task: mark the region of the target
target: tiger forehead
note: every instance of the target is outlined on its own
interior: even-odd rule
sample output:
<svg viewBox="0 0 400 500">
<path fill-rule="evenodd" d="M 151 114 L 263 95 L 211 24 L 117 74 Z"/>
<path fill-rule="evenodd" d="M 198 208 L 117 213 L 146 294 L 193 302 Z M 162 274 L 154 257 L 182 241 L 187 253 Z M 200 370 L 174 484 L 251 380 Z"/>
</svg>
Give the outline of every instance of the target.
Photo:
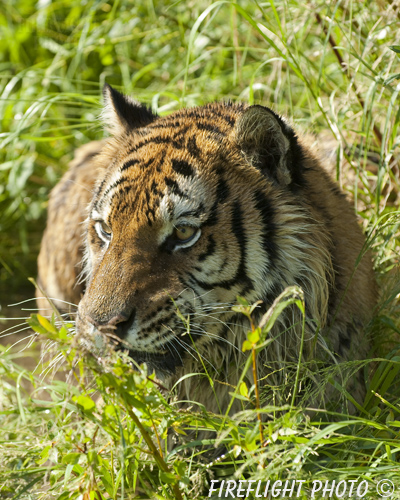
<svg viewBox="0 0 400 500">
<path fill-rule="evenodd" d="M 183 151 L 171 150 L 171 145 L 167 147 L 156 155 L 154 151 L 131 154 L 122 166 L 116 166 L 110 174 L 106 182 L 101 190 L 93 207 L 92 218 L 98 218 L 110 221 L 131 221 L 144 222 L 150 226 L 158 220 L 163 222 L 172 221 L 177 222 L 182 217 L 186 218 L 186 222 L 201 223 L 208 209 L 209 194 L 215 190 L 218 177 L 217 172 L 211 170 L 205 175 L 198 169 L 202 163 Z"/>
<path fill-rule="evenodd" d="M 216 153 L 220 146 L 226 144 L 227 137 L 231 132 L 237 117 L 238 109 L 231 107 L 226 108 L 219 104 L 215 103 L 201 108 L 185 109 L 168 116 L 156 119 L 152 124 L 129 135 L 126 139 L 126 146 L 125 159 L 120 167 L 121 171 L 135 165 L 144 168 L 158 160 L 160 162 L 170 154 L 177 154 L 188 156 L 194 159 L 200 159 L 210 153 Z M 132 154 L 136 156 L 131 158 Z"/>
<path fill-rule="evenodd" d="M 239 110 L 239 106 L 225 107 L 216 103 L 200 108 L 186 109 L 157 120 L 152 124 L 129 135 L 126 139 L 125 147 L 119 148 L 119 154 L 107 177 L 100 186 L 94 209 L 99 214 L 104 213 L 104 218 L 136 212 L 138 218 L 142 212 L 148 214 L 149 221 L 155 218 L 156 209 L 161 205 L 161 218 L 165 220 L 183 213 L 200 211 L 203 204 L 198 201 L 207 197 L 207 190 L 212 189 L 216 183 L 217 172 L 212 168 L 225 153 L 227 137 L 231 132 Z"/>
</svg>

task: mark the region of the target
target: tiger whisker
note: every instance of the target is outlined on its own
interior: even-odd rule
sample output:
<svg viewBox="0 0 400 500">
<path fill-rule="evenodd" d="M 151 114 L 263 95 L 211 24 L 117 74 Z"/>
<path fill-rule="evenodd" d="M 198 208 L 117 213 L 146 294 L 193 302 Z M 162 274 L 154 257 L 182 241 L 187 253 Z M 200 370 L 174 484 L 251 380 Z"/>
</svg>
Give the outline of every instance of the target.
<svg viewBox="0 0 400 500">
<path fill-rule="evenodd" d="M 66 301 L 59 298 L 51 297 L 38 297 L 38 299 L 43 299 L 62 303 L 73 307 L 77 309 L 78 308 L 77 304 Z M 52 309 L 51 308 L 47 309 L 52 311 Z M 18 305 L 17 303 L 16 305 Z"/>
<path fill-rule="evenodd" d="M 189 335 L 191 331 L 192 332 L 197 333 L 195 334 L 199 335 L 220 341 L 224 342 L 232 347 L 237 350 L 240 351 L 240 349 L 231 342 L 228 340 L 215 334 L 210 333 L 202 329 L 200 330 L 201 329 L 190 328 Z"/>
<path fill-rule="evenodd" d="M 18 333 L 23 332 L 21 331 L 26 331 L 30 329 L 30 327 L 24 323 L 16 325 L 14 325 L 1 332 L 0 337 L 4 337 Z M 14 329 L 18 328 L 20 329 L 16 330 Z"/>
<path fill-rule="evenodd" d="M 216 370 L 215 366 L 211 363 L 211 361 L 206 358 L 198 349 L 193 346 L 189 344 L 183 344 L 181 340 L 177 337 L 176 337 L 172 340 L 178 342 L 181 347 L 187 351 L 194 359 L 197 359 L 192 353 L 188 351 L 188 348 L 192 350 L 207 363 L 216 371 Z"/>
<path fill-rule="evenodd" d="M 182 363 L 183 363 L 182 357 L 181 356 L 179 352 L 173 344 L 174 343 L 170 340 L 167 340 L 164 345 L 168 348 L 169 352 L 173 355 L 172 350 L 171 352 L 171 347 L 173 347 L 179 358 Z M 165 338 L 165 335 L 163 335 L 163 338 Z M 167 329 L 171 330 L 170 328 Z"/>
<path fill-rule="evenodd" d="M 23 342 L 32 337 L 36 337 L 36 334 L 34 333 L 26 337 L 24 337 L 15 342 L 12 346 L 8 347 L 6 351 L 7 352 L 13 348 L 20 343 Z M 23 352 L 27 347 L 28 346 L 24 346 L 19 352 Z"/>
</svg>

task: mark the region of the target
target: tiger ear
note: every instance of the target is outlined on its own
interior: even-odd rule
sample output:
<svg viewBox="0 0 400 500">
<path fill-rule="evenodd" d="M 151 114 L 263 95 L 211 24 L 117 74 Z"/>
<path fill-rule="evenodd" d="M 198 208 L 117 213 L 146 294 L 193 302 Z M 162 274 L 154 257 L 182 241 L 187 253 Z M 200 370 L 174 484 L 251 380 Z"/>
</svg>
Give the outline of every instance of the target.
<svg viewBox="0 0 400 500">
<path fill-rule="evenodd" d="M 106 83 L 103 88 L 104 105 L 101 117 L 107 131 L 114 135 L 120 135 L 129 132 L 134 129 L 145 126 L 152 122 L 157 116 L 149 109 L 144 105 L 119 92 Z"/>
<path fill-rule="evenodd" d="M 234 129 L 234 139 L 248 161 L 265 175 L 282 185 L 289 186 L 293 181 L 299 182 L 300 172 L 296 171 L 296 166 L 300 165 L 301 150 L 294 132 L 278 115 L 268 108 L 258 105 L 254 105 L 246 109 L 237 120 Z"/>
</svg>

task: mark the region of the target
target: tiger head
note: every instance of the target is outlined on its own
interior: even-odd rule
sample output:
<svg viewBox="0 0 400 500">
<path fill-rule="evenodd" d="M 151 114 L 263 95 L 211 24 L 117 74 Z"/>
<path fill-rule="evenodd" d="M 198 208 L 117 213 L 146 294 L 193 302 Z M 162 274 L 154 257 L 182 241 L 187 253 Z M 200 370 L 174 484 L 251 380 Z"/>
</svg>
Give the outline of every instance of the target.
<svg viewBox="0 0 400 500">
<path fill-rule="evenodd" d="M 241 320 L 231 309 L 239 295 L 251 302 L 261 300 L 266 307 L 288 285 L 299 284 L 317 299 L 308 305 L 323 324 L 326 313 L 328 255 L 324 253 L 321 233 L 315 235 L 309 228 L 314 224 L 297 199 L 304 180 L 304 152 L 291 128 L 269 108 L 228 103 L 214 103 L 201 107 L 181 110 L 164 117 L 157 116 L 145 107 L 106 85 L 104 91 L 105 104 L 104 121 L 112 136 L 101 153 L 108 166 L 94 191 L 87 222 L 86 259 L 87 288 L 78 308 L 77 330 L 82 335 L 103 334 L 117 340 L 138 363 L 144 362 L 161 377 L 172 373 L 187 360 L 213 349 L 223 350 L 229 336 L 238 337 L 236 326 Z M 243 340 L 238 338 L 239 349 Z"/>
</svg>

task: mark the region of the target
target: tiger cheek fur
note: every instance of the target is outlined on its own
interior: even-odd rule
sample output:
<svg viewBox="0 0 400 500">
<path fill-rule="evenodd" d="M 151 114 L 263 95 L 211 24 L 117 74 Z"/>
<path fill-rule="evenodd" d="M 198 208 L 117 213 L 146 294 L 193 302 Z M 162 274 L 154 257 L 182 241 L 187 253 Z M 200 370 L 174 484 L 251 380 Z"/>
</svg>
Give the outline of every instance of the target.
<svg viewBox="0 0 400 500">
<path fill-rule="evenodd" d="M 55 189 L 49 204 L 49 219 L 39 258 L 39 281 L 51 298 L 78 302 L 77 331 L 82 338 L 101 334 L 118 340 L 136 362 L 144 362 L 171 386 L 182 376 L 191 373 L 201 373 L 198 377 L 190 377 L 178 386 L 178 397 L 183 400 L 195 400 L 216 411 L 227 408 L 232 389 L 239 381 L 245 358 L 242 347 L 248 325 L 245 318 L 231 310 L 239 294 L 250 302 L 263 301 L 256 311 L 257 320 L 287 286 L 298 285 L 304 290 L 307 316 L 303 357 L 305 362 L 315 359 L 324 364 L 363 357 L 369 348 L 363 332 L 375 305 L 377 293 L 369 255 L 365 255 L 353 272 L 364 241 L 351 206 L 312 153 L 280 117 L 265 107 L 214 103 L 198 108 L 184 109 L 166 117 L 157 117 L 145 107 L 105 86 L 104 120 L 113 137 L 99 145 L 96 156 L 75 164 Z M 259 376 L 266 385 L 280 385 L 286 380 L 288 363 L 298 360 L 302 332 L 300 312 L 294 307 L 282 312 L 270 334 L 275 340 L 259 354 Z M 69 181 L 72 175 L 75 182 L 93 192 L 88 210 L 86 202 L 77 203 L 74 213 L 74 234 L 67 224 L 68 203 L 60 203 L 60 196 L 74 198 L 74 184 Z M 83 297 L 63 276 L 76 273 L 80 265 L 81 256 L 87 288 Z M 353 379 L 348 388 L 358 402 L 362 399 L 363 387 L 359 379 Z M 64 248 L 72 243 L 79 250 L 73 259 L 61 262 Z M 85 220 L 86 227 L 84 250 L 76 227 Z M 205 367 L 216 383 L 213 390 L 202 373 Z M 334 394 L 327 389 L 318 404 L 325 404 Z M 52 231 L 60 235 L 56 247 L 50 244 Z M 88 177 L 88 164 L 97 166 Z"/>
<path fill-rule="evenodd" d="M 224 160 L 215 154 L 216 146 L 211 140 L 207 162 L 216 166 L 202 171 L 202 164 L 190 157 L 191 170 L 181 174 L 185 160 L 180 160 L 180 167 L 173 161 L 163 165 L 163 176 L 158 171 L 159 165 L 146 165 L 146 178 L 140 183 L 140 193 L 130 186 L 131 192 L 110 190 L 105 196 L 111 195 L 112 203 L 107 204 L 107 216 L 102 210 L 104 195 L 101 190 L 93 201 L 88 230 L 88 260 L 91 264 L 87 290 L 79 305 L 77 329 L 84 336 L 97 328 L 117 334 L 136 360 L 145 361 L 163 378 L 182 365 L 186 354 L 201 351 L 214 339 L 222 339 L 226 329 L 225 323 L 234 315 L 230 309 L 238 294 L 258 298 L 265 266 L 258 256 L 264 251 L 256 241 L 244 247 L 245 231 L 242 219 L 247 219 L 255 234 L 262 233 L 263 227 L 257 222 L 258 214 L 252 205 L 242 207 L 237 196 L 229 197 L 228 181 L 221 172 L 217 175 L 208 173 L 222 168 Z M 186 246 L 170 239 L 175 227 L 183 221 L 201 229 L 201 237 L 192 245 Z M 243 186 L 241 195 L 250 200 L 257 185 L 266 181 L 255 171 L 249 176 L 239 172 L 237 182 Z M 96 233 L 95 218 L 105 219 L 113 234 L 110 242 L 103 242 Z M 132 155 L 129 161 L 134 163 L 147 154 L 152 157 L 166 157 L 150 141 L 149 149 L 140 148 L 140 156 Z M 144 211 L 140 196 L 147 201 L 155 192 L 163 193 L 161 197 Z M 185 324 L 177 313 L 177 309 L 186 317 L 190 318 L 190 336 Z M 109 172 L 118 188 L 124 181 L 114 172 Z M 207 193 L 215 193 L 214 199 L 218 199 L 218 206 L 207 197 Z M 210 139 L 204 138 L 202 145 L 204 151 Z M 221 203 L 225 209 L 217 216 Z M 190 196 L 185 194 L 185 186 L 190 189 Z M 242 159 L 237 151 L 236 163 Z"/>
</svg>

